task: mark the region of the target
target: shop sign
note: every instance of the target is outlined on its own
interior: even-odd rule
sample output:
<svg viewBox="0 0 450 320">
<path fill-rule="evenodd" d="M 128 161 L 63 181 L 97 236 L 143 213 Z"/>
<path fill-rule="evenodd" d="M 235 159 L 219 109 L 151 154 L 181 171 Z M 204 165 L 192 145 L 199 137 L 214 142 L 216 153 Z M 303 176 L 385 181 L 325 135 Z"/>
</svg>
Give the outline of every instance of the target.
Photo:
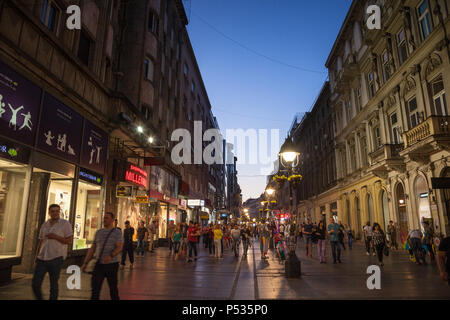
<svg viewBox="0 0 450 320">
<path fill-rule="evenodd" d="M 85 167 L 89 169 L 103 174 L 105 171 L 106 163 L 106 159 L 108 144 L 108 134 L 99 128 L 94 125 L 89 121 L 85 120 L 82 149 L 80 162 L 81 166 Z"/>
<path fill-rule="evenodd" d="M 187 205 L 193 207 L 203 207 L 204 205 L 204 200 L 200 200 L 194 199 L 196 200 L 190 199 L 187 201 Z"/>
<path fill-rule="evenodd" d="M 432 186 L 433 189 L 450 189 L 450 178 L 448 177 L 444 177 L 442 178 L 431 178 Z"/>
<path fill-rule="evenodd" d="M 17 162 L 28 164 L 29 160 L 30 153 L 30 149 L 24 146 L 20 146 L 20 145 L 4 141 L 5 140 L 0 140 L 0 157 Z"/>
<path fill-rule="evenodd" d="M 119 198 L 127 198 L 132 196 L 132 186 L 117 186 L 116 189 L 116 197 Z"/>
<path fill-rule="evenodd" d="M 81 134 L 83 127 L 83 117 L 46 92 L 44 99 L 44 103 L 41 117 L 41 121 L 39 130 L 37 147 L 40 149 L 75 163 L 79 163 L 81 146 Z"/>
<path fill-rule="evenodd" d="M 147 180 L 147 172 L 140 168 L 129 163 L 128 168 L 125 172 L 125 181 L 131 182 L 147 189 L 148 185 Z"/>
<path fill-rule="evenodd" d="M 148 204 L 149 202 L 149 197 L 147 196 L 136 196 L 135 198 L 135 202 L 137 203 Z"/>
<path fill-rule="evenodd" d="M 187 201 L 184 199 L 180 199 L 180 205 L 182 208 L 186 208 L 187 204 Z"/>
<path fill-rule="evenodd" d="M 27 80 L 1 61 L 0 62 L 0 134 L 4 135 L 28 145 L 34 145 L 35 138 L 37 130 L 37 126 L 42 90 L 31 82 Z"/>
<path fill-rule="evenodd" d="M 89 171 L 89 170 L 84 169 L 80 169 L 79 177 L 80 179 L 94 184 L 101 185 L 102 185 L 103 181 L 103 177 L 102 176 Z"/>
</svg>

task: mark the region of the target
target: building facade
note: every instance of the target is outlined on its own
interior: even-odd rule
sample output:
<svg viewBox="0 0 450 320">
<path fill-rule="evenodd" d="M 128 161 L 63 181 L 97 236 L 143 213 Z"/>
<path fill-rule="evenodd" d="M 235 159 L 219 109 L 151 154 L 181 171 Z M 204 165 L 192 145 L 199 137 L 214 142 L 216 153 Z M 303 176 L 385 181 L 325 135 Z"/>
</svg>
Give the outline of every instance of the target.
<svg viewBox="0 0 450 320">
<path fill-rule="evenodd" d="M 102 227 L 102 214 L 107 211 L 115 213 L 120 226 L 128 219 L 136 229 L 140 220 L 158 222 L 158 238 L 166 238 L 168 220 L 183 221 L 190 219 L 199 221 L 203 213 L 212 212 L 222 196 L 224 171 L 222 165 L 189 164 L 175 165 L 171 160 L 171 151 L 176 142 L 171 141 L 172 131 L 185 127 L 194 138 L 194 120 L 198 120 L 203 132 L 209 128 L 218 128 L 186 29 L 188 21 L 181 0 L 146 0 L 133 2 L 116 0 L 76 0 L 81 9 L 81 30 L 66 29 L 68 0 L 1 0 L 0 5 L 0 266 L 0 281 L 9 280 L 12 270 L 25 273 L 32 272 L 39 228 L 46 219 L 49 203 L 59 203 L 62 209 L 61 216 L 74 225 L 74 244 L 69 250 L 67 264 L 82 259 L 93 240 L 96 230 Z"/>
<path fill-rule="evenodd" d="M 403 242 L 411 229 L 422 228 L 422 222 L 426 220 L 431 222 L 437 234 L 449 235 L 449 185 L 434 186 L 432 179 L 449 177 L 450 152 L 449 99 L 446 91 L 450 90 L 450 54 L 448 29 L 450 30 L 449 6 L 447 1 L 412 0 L 408 1 L 353 1 L 350 9 L 326 63 L 329 72 L 330 90 L 330 105 L 333 122 L 335 162 L 337 184 L 316 196 L 299 203 L 298 212 L 309 212 L 319 220 L 323 212 L 329 216 L 336 215 L 336 219 L 350 226 L 359 238 L 362 233 L 362 226 L 367 222 L 378 222 L 384 230 L 391 219 L 399 229 L 399 240 Z M 369 4 L 381 5 L 382 13 L 382 30 L 370 30 L 365 27 L 366 9 Z"/>
</svg>

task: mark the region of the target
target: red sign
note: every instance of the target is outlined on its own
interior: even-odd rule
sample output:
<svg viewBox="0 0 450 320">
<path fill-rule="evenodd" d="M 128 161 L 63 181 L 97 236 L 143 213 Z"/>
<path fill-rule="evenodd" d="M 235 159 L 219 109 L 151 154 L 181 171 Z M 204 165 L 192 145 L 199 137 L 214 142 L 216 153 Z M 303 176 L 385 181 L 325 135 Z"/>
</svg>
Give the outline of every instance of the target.
<svg viewBox="0 0 450 320">
<path fill-rule="evenodd" d="M 128 170 L 125 171 L 125 179 L 126 181 L 134 183 L 143 187 L 144 187 L 146 190 L 148 186 L 147 175 L 148 177 L 147 172 L 146 172 L 140 168 L 130 164 Z"/>
</svg>

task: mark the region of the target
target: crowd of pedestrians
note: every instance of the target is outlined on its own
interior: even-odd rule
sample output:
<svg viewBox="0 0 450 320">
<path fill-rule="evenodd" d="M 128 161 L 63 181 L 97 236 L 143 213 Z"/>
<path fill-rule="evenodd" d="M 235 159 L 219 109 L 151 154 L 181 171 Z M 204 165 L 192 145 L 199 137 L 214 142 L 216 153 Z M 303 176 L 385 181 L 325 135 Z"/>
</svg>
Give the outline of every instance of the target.
<svg viewBox="0 0 450 320">
<path fill-rule="evenodd" d="M 351 251 L 354 236 L 353 231 L 347 226 L 331 217 L 327 227 L 322 219 L 317 226 L 307 219 L 305 224 L 284 223 L 274 220 L 268 222 L 250 225 L 212 224 L 202 226 L 191 221 L 187 224 L 183 222 L 176 224 L 171 220 L 167 229 L 169 243 L 168 250 L 175 261 L 181 256 L 189 263 L 198 260 L 200 243 L 208 251 L 211 258 L 222 259 L 226 250 L 237 257 L 240 253 L 239 245 L 243 245 L 242 256 L 246 257 L 249 248 L 257 238 L 259 241 L 262 260 L 266 260 L 269 248 L 282 261 L 286 259 L 288 247 L 295 250 L 299 239 L 303 239 L 307 258 L 313 259 L 313 244 L 317 244 L 317 251 L 320 263 L 326 263 L 327 240 L 329 241 L 332 253 L 333 263 L 342 263 L 341 254 L 345 247 L 346 236 L 348 247 Z M 93 242 L 80 269 L 91 274 L 91 299 L 98 300 L 105 277 L 109 286 L 111 300 L 119 300 L 118 283 L 118 272 L 120 263 L 124 267 L 128 258 L 132 269 L 134 262 L 134 237 L 137 241 L 136 252 L 137 257 L 143 257 L 146 251 L 154 252 L 154 238 L 157 229 L 154 220 L 147 228 L 144 221 L 140 222 L 136 235 L 133 227 L 126 221 L 123 230 L 119 227 L 113 213 L 105 212 L 103 219 L 103 228 L 96 232 Z M 42 299 L 41 286 L 46 273 L 50 275 L 50 299 L 57 301 L 59 276 L 67 252 L 67 248 L 73 242 L 73 229 L 70 223 L 60 217 L 61 208 L 56 203 L 48 207 L 50 219 L 43 224 L 40 230 L 36 258 L 35 272 L 32 281 L 32 288 L 36 299 Z M 450 238 L 442 239 L 435 255 L 435 239 L 432 227 L 424 220 L 423 227 L 424 232 L 418 229 L 410 231 L 407 238 L 408 247 L 417 264 L 426 263 L 427 251 L 431 261 L 437 260 L 441 278 L 449 283 L 450 261 Z M 397 250 L 396 228 L 391 220 L 385 233 L 378 223 L 366 223 L 362 230 L 367 254 L 377 256 L 380 266 L 383 266 L 383 256 L 389 255 L 389 249 Z"/>
</svg>

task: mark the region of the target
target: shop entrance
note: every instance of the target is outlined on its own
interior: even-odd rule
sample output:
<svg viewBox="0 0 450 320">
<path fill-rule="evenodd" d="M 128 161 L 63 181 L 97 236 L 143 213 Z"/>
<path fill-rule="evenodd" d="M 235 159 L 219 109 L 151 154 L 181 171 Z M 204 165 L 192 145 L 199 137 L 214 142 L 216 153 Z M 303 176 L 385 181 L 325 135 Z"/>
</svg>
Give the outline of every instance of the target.
<svg viewBox="0 0 450 320">
<path fill-rule="evenodd" d="M 396 188 L 397 208 L 398 216 L 398 220 L 400 235 L 401 243 L 403 244 L 406 240 L 406 238 L 408 234 L 408 220 L 406 208 L 406 202 L 404 190 L 403 186 L 400 182 Z"/>
<path fill-rule="evenodd" d="M 424 229 L 422 223 L 425 220 L 431 219 L 431 213 L 429 199 L 428 187 L 426 181 L 422 176 L 418 176 L 415 181 L 415 196 L 417 208 L 419 216 L 419 221 L 420 227 L 423 233 Z"/>
</svg>

